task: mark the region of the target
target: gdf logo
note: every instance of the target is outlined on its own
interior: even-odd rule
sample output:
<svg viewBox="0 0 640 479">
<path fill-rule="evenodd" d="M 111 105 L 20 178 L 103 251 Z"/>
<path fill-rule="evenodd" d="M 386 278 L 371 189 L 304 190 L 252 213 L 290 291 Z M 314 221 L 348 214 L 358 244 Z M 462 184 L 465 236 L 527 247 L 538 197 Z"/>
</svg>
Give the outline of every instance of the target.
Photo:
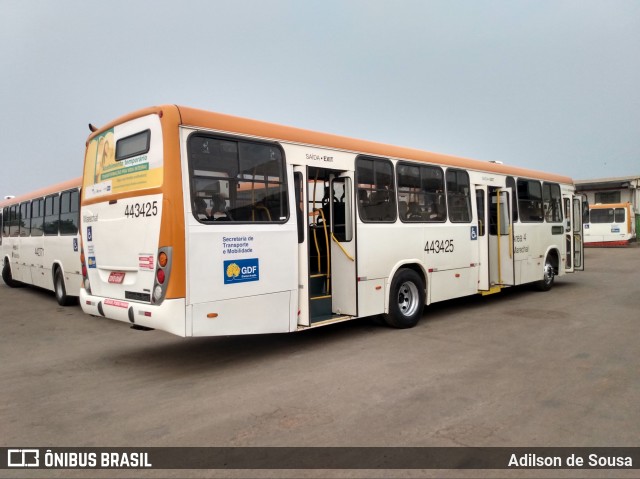
<svg viewBox="0 0 640 479">
<path fill-rule="evenodd" d="M 259 262 L 258 258 L 252 258 L 250 259 L 246 259 L 228 260 L 223 262 L 224 272 L 224 284 L 242 283 L 244 282 L 259 281 Z"/>
<path fill-rule="evenodd" d="M 8 449 L 8 453 L 7 462 L 8 467 L 20 467 L 24 468 L 35 467 L 39 467 L 39 449 Z"/>
</svg>

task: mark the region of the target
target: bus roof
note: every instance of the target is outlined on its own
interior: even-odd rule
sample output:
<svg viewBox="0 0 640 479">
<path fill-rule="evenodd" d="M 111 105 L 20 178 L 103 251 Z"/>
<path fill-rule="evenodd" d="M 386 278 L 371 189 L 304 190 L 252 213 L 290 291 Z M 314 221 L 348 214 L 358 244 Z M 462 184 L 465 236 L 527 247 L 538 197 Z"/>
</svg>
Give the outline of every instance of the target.
<svg viewBox="0 0 640 479">
<path fill-rule="evenodd" d="M 280 140 L 306 145 L 349 151 L 360 154 L 418 161 L 513 176 L 532 178 L 568 184 L 574 184 L 570 177 L 518 167 L 430 152 L 412 148 L 402 147 L 292 127 L 176 105 L 162 105 L 136 111 L 111 122 L 90 135 L 89 139 L 107 129 L 132 119 L 151 114 L 161 114 L 162 110 L 177 109 L 182 125 L 204 128 L 230 133 L 249 135 L 262 138 Z"/>
<path fill-rule="evenodd" d="M 589 205 L 590 210 L 591 209 L 600 209 L 619 208 L 625 208 L 630 206 L 630 203 L 626 202 L 627 203 L 601 203 Z"/>
<path fill-rule="evenodd" d="M 61 191 L 67 190 L 80 187 L 82 178 L 81 177 L 65 181 L 57 184 L 42 188 L 26 194 L 20 195 L 10 199 L 0 201 L 0 208 L 10 205 L 37 198 Z"/>
</svg>

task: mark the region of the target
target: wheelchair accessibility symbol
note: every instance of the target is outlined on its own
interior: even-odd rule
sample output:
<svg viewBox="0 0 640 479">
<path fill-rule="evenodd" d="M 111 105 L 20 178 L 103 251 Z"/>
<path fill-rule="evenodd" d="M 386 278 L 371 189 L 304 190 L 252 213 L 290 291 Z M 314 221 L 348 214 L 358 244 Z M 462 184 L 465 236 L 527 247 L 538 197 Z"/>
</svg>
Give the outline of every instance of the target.
<svg viewBox="0 0 640 479">
<path fill-rule="evenodd" d="M 478 236 L 477 231 L 477 226 L 471 226 L 471 240 L 477 240 Z"/>
</svg>

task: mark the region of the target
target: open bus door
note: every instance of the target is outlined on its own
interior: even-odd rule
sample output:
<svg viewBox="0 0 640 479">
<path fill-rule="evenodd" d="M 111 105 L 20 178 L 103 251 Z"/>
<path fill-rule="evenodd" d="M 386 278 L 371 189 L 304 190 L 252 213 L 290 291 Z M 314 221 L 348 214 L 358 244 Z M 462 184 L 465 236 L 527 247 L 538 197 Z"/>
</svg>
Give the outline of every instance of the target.
<svg viewBox="0 0 640 479">
<path fill-rule="evenodd" d="M 357 308 L 356 246 L 355 231 L 354 190 L 354 172 L 346 172 L 331 180 L 331 218 L 330 222 L 331 230 L 331 252 L 332 310 L 332 314 L 357 316 Z"/>
<path fill-rule="evenodd" d="M 582 199 L 585 197 L 578 195 L 574 195 L 572 198 L 573 209 L 572 207 L 572 222 L 573 228 L 572 232 L 573 250 L 573 264 L 574 270 L 580 271 L 584 271 L 584 235 L 583 228 L 585 211 L 588 211 L 588 203 Z"/>
<path fill-rule="evenodd" d="M 563 197 L 565 216 L 565 272 L 584 271 L 584 232 L 585 214 L 588 215 L 588 203 L 583 195 L 566 195 Z"/>
<path fill-rule="evenodd" d="M 354 173 L 316 167 L 294 166 L 294 177 L 299 218 L 299 232 L 298 247 L 299 263 L 298 326 L 304 327 L 323 322 L 339 320 L 346 316 L 357 316 L 357 292 L 355 226 Z"/>
<path fill-rule="evenodd" d="M 500 287 L 515 284 L 513 241 L 513 228 L 511 215 L 513 194 L 511 188 L 505 188 L 489 187 L 488 216 L 489 266 L 489 281 L 492 292 Z"/>
<path fill-rule="evenodd" d="M 565 222 L 565 232 L 564 263 L 566 272 L 574 272 L 573 255 L 574 246 L 573 225 L 573 208 L 572 204 L 573 200 L 573 195 L 564 195 L 563 199 Z"/>
<path fill-rule="evenodd" d="M 490 290 L 489 265 L 489 246 L 487 222 L 488 215 L 487 206 L 487 192 L 488 190 L 486 185 L 475 185 L 477 221 L 478 221 L 477 230 L 475 232 L 478 248 L 478 291 L 485 293 Z M 475 233 L 472 230 L 472 235 Z"/>
</svg>

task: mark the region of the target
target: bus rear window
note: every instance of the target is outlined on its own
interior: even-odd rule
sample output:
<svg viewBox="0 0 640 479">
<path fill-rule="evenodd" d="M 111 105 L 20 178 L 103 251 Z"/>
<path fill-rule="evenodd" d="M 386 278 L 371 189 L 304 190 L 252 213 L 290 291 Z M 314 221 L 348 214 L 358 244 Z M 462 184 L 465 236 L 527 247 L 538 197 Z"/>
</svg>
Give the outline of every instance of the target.
<svg viewBox="0 0 640 479">
<path fill-rule="evenodd" d="M 625 210 L 622 208 L 606 208 L 602 209 L 592 209 L 590 213 L 590 217 L 591 223 L 623 223 L 626 221 L 625 216 Z"/>
<path fill-rule="evenodd" d="M 151 130 L 147 130 L 121 139 L 116 142 L 116 150 L 115 157 L 116 161 L 120 161 L 129 158 L 147 153 L 150 147 Z"/>
<path fill-rule="evenodd" d="M 192 205 L 194 216 L 200 221 L 206 223 L 213 221 L 259 222 L 269 222 L 282 223 L 288 219 L 288 207 L 286 182 L 284 172 L 284 157 L 278 145 L 194 135 L 189 138 L 189 159 Z"/>
</svg>

